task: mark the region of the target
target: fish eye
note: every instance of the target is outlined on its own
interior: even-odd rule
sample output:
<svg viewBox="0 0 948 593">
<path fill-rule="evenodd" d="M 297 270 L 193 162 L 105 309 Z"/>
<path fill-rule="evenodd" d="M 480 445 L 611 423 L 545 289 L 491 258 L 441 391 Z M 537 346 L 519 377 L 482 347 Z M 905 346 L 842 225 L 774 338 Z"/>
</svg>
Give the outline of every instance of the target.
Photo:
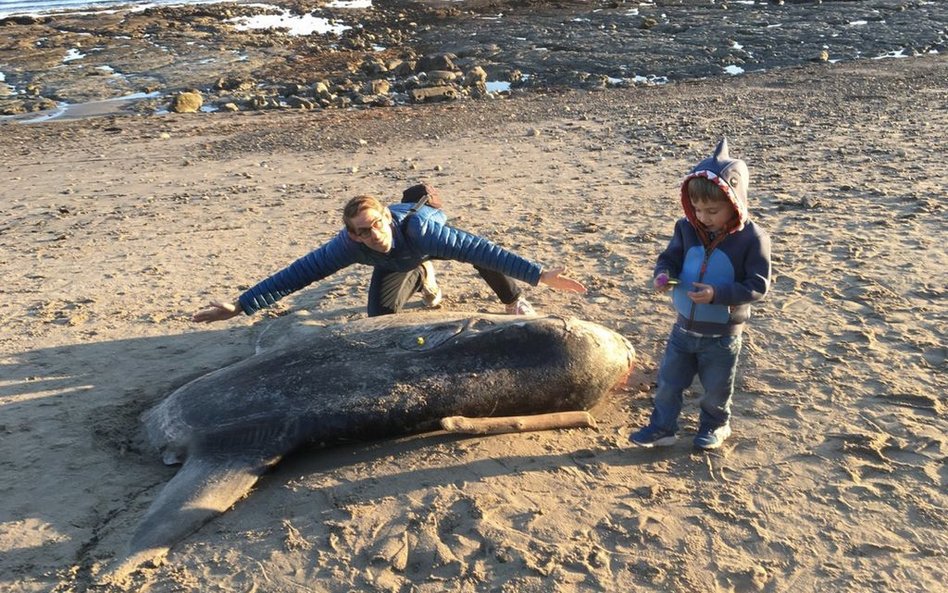
<svg viewBox="0 0 948 593">
<path fill-rule="evenodd" d="M 441 323 L 415 329 L 402 335 L 398 342 L 399 347 L 406 350 L 419 351 L 429 350 L 437 347 L 464 331 L 465 327 L 459 323 Z"/>
</svg>

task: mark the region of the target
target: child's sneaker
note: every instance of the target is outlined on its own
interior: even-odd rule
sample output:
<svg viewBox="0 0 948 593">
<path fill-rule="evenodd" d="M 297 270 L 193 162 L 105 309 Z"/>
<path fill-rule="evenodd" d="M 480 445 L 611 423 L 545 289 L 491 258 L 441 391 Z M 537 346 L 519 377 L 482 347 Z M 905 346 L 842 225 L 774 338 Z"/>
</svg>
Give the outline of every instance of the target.
<svg viewBox="0 0 948 593">
<path fill-rule="evenodd" d="M 695 447 L 705 450 L 712 450 L 720 447 L 723 443 L 731 434 L 731 430 L 728 424 L 715 428 L 704 426 L 700 427 L 697 435 L 694 440 Z"/>
<path fill-rule="evenodd" d="M 651 425 L 649 425 L 630 435 L 630 442 L 636 445 L 647 448 L 658 446 L 668 446 L 673 444 L 677 441 L 678 437 L 676 433 L 672 431 L 668 431 Z"/>
<path fill-rule="evenodd" d="M 531 304 L 525 299 L 522 297 L 511 303 L 505 305 L 506 314 L 511 315 L 536 315 L 535 311 Z"/>
<path fill-rule="evenodd" d="M 429 260 L 421 264 L 422 274 L 422 282 L 421 291 L 422 297 L 427 307 L 432 308 L 437 308 L 441 304 L 443 297 L 442 292 L 436 281 L 433 265 Z"/>
</svg>

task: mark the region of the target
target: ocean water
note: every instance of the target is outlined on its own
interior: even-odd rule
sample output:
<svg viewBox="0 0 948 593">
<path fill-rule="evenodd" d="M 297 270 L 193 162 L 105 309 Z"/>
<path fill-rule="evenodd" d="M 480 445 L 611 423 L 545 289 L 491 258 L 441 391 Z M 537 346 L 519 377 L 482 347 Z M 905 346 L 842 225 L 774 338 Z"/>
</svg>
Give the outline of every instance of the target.
<svg viewBox="0 0 948 593">
<path fill-rule="evenodd" d="M 46 14 L 59 11 L 84 9 L 97 10 L 106 10 L 124 6 L 132 6 L 144 8 L 149 6 L 195 4 L 217 2 L 227 2 L 228 0 L 96 0 L 50 0 L 46 1 L 14 0 L 0 0 L 0 18 L 17 15 Z"/>
</svg>

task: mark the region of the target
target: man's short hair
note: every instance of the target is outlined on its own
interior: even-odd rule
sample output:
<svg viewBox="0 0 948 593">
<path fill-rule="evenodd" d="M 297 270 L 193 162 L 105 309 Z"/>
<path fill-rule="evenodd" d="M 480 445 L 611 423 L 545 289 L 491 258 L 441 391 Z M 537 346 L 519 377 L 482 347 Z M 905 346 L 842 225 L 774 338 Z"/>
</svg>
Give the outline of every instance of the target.
<svg viewBox="0 0 948 593">
<path fill-rule="evenodd" d="M 353 198 L 348 201 L 343 210 L 343 221 L 347 229 L 352 232 L 356 230 L 351 226 L 351 221 L 361 212 L 368 209 L 377 209 L 380 213 L 384 211 L 384 207 L 379 200 L 372 196 L 368 195 L 361 195 Z"/>
<path fill-rule="evenodd" d="M 688 182 L 687 189 L 689 198 L 693 202 L 730 202 L 730 200 L 723 190 L 714 182 L 705 177 L 693 177 Z"/>
</svg>

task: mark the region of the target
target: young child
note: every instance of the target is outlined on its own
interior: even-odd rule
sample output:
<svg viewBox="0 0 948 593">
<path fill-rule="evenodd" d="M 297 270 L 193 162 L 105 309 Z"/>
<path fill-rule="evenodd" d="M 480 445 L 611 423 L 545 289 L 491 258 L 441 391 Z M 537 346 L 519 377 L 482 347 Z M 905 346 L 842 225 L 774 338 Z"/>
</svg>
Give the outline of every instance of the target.
<svg viewBox="0 0 948 593">
<path fill-rule="evenodd" d="M 630 436 L 631 443 L 644 447 L 665 446 L 676 442 L 684 389 L 689 387 L 697 373 L 705 392 L 700 404 L 699 428 L 693 444 L 700 449 L 717 449 L 730 434 L 730 409 L 737 363 L 742 343 L 741 333 L 750 315 L 750 303 L 761 299 L 767 291 L 770 279 L 770 239 L 764 231 L 749 220 L 747 205 L 748 169 L 744 161 L 730 158 L 726 139 L 721 139 L 712 156 L 698 164 L 685 178 L 681 186 L 681 202 L 685 216 L 677 221 L 673 236 L 654 269 L 653 287 L 660 291 L 673 290 L 672 298 L 678 316 L 669 338 L 660 368 L 650 423 Z"/>
</svg>

